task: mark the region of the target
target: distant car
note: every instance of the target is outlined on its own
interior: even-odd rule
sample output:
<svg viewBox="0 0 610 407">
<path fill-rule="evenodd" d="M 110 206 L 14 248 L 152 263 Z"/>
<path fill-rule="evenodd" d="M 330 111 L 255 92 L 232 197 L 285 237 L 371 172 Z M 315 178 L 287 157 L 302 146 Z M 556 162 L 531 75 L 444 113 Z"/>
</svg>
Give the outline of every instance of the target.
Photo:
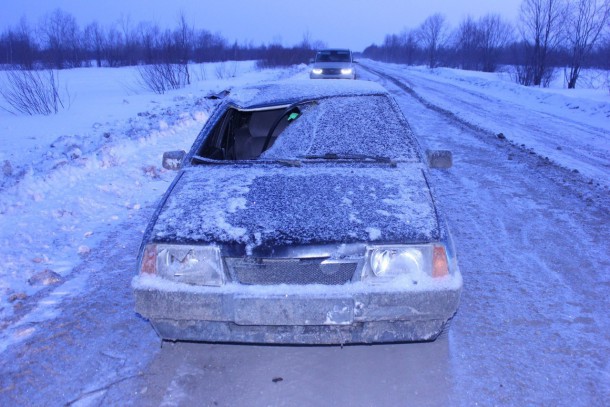
<svg viewBox="0 0 610 407">
<path fill-rule="evenodd" d="M 180 169 L 145 232 L 139 256 L 139 273 L 133 280 L 137 312 L 149 320 L 162 339 L 219 342 L 329 344 L 420 341 L 435 340 L 457 310 L 463 283 L 448 230 L 436 207 L 429 185 L 428 166 L 399 107 L 385 90 L 373 82 L 344 82 L 291 81 L 235 90 L 221 102 L 196 139 L 190 151 L 169 152 L 164 155 L 164 167 Z M 447 154 L 430 154 L 433 166 L 447 166 Z"/>
<path fill-rule="evenodd" d="M 317 52 L 310 74 L 310 79 L 356 79 L 356 74 L 352 54 L 349 49 L 325 49 Z"/>
</svg>

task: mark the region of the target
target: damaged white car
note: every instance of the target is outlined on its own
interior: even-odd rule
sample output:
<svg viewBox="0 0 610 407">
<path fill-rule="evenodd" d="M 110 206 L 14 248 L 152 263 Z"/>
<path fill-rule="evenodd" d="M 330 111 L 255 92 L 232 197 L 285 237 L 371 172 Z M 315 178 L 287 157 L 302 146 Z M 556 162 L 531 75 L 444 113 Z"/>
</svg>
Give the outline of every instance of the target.
<svg viewBox="0 0 610 407">
<path fill-rule="evenodd" d="M 457 311 L 463 282 L 449 235 L 429 187 L 428 167 L 449 167 L 450 155 L 436 152 L 424 157 L 399 107 L 383 88 L 371 82 L 343 82 L 291 81 L 235 90 L 219 105 L 198 136 L 190 152 L 169 152 L 164 158 L 164 165 L 180 170 L 160 204 L 144 236 L 139 258 L 139 271 L 133 282 L 137 312 L 149 320 L 162 339 L 219 342 L 326 344 L 421 341 L 435 340 Z"/>
</svg>

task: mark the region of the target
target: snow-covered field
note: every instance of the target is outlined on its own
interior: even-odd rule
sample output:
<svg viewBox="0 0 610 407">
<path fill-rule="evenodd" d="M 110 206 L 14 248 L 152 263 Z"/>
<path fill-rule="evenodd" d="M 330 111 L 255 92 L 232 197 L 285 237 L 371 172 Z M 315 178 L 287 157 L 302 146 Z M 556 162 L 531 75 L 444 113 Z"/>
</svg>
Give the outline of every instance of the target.
<svg viewBox="0 0 610 407">
<path fill-rule="evenodd" d="M 147 369 L 147 364 L 155 355 L 153 329 L 134 317 L 128 282 L 135 271 L 130 269 L 148 216 L 175 175 L 160 168 L 162 152 L 188 148 L 217 102 L 205 97 L 230 87 L 274 80 L 307 77 L 307 68 L 256 71 L 252 62 L 208 67 L 193 85 L 160 96 L 136 87 L 134 68 L 62 70 L 60 80 L 70 89 L 70 108 L 52 116 L 14 116 L 0 109 L 0 261 L 0 352 L 6 362 L 0 373 L 0 403 L 102 405 L 106 402 L 176 405 L 187 403 L 190 392 L 205 398 L 225 385 L 223 395 L 214 394 L 228 405 L 239 404 L 240 392 L 228 392 L 227 370 L 246 395 L 262 397 L 254 405 L 291 405 L 280 389 L 311 390 L 310 404 L 319 404 L 331 397 L 340 404 L 360 405 L 391 404 L 394 396 L 420 398 L 428 393 L 437 396 L 419 405 L 593 405 L 610 403 L 610 318 L 607 314 L 610 261 L 608 242 L 608 190 L 610 183 L 610 96 L 607 89 L 566 90 L 560 84 L 550 89 L 526 88 L 513 84 L 505 74 L 488 74 L 446 69 L 433 70 L 363 61 L 363 65 L 392 75 L 413 88 L 420 104 L 390 81 L 381 82 L 393 92 L 425 148 L 453 148 L 455 169 L 432 173 L 440 205 L 451 222 L 465 283 L 462 305 L 453 325 L 449 344 L 439 353 L 422 343 L 403 347 L 299 348 L 265 348 L 188 344 L 167 350 Z M 304 380 L 269 384 L 259 378 L 277 368 Z M 174 362 L 176 377 L 150 385 L 146 381 L 158 377 Z M 134 378 L 139 394 L 130 396 L 118 385 Z M 121 278 L 103 268 L 118 261 Z M 358 388 L 372 385 L 374 390 L 357 398 Z M 235 72 L 235 77 L 216 78 L 216 72 Z M 331 370 L 318 361 L 336 361 Z M 420 367 L 441 361 L 426 373 Z M 363 72 L 362 79 L 379 80 L 374 75 Z M 98 303 L 109 304 L 92 311 L 87 308 Z M 256 367 L 248 370 L 245 361 L 254 361 Z M 41 333 L 41 329 L 57 329 L 58 333 Z M 36 396 L 27 394 L 30 388 L 39 389 Z M 69 372 L 80 379 L 60 376 Z M 251 381 L 261 388 L 247 388 Z M 178 354 L 184 348 L 192 355 Z M 347 365 L 354 375 L 344 373 Z"/>
<path fill-rule="evenodd" d="M 584 72 L 582 84 L 589 83 L 596 88 L 566 89 L 560 79 L 556 80 L 550 88 L 525 87 L 514 83 L 507 72 L 487 73 L 442 68 L 431 70 L 421 67 L 411 67 L 406 70 L 399 65 L 384 65 L 389 72 L 403 72 L 407 83 L 417 81 L 419 94 L 430 104 L 448 111 L 468 123 L 490 133 L 497 134 L 516 144 L 521 145 L 565 168 L 574 170 L 610 188 L 610 160 L 610 144 L 608 135 L 610 131 L 610 92 L 599 77 L 604 75 L 596 71 Z M 376 63 L 369 62 L 373 67 Z"/>
<path fill-rule="evenodd" d="M 163 151 L 188 149 L 216 103 L 205 96 L 242 84 L 258 83 L 294 75 L 304 69 L 256 71 L 254 62 L 227 63 L 191 67 L 199 80 L 187 88 L 158 95 L 137 86 L 138 75 L 135 68 L 87 68 L 62 71 L 59 77 L 63 88 L 67 88 L 71 100 L 70 107 L 56 115 L 44 116 L 13 115 L 0 109 L 0 161 L 4 168 L 0 180 L 0 260 L 0 327 L 4 332 L 0 338 L 0 350 L 12 341 L 5 328 L 15 322 L 15 310 L 21 308 L 22 302 L 42 290 L 48 295 L 48 288 L 70 279 L 72 271 L 110 232 L 144 206 L 151 206 L 161 195 L 176 174 L 160 168 Z M 139 236 L 143 230 L 133 230 Z"/>
</svg>

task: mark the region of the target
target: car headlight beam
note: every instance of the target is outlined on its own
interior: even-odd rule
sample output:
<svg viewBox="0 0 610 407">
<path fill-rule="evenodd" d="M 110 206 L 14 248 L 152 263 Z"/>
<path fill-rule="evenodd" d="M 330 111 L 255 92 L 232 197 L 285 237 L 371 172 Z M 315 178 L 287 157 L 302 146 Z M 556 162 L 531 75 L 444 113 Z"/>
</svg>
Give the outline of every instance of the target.
<svg viewBox="0 0 610 407">
<path fill-rule="evenodd" d="M 312 73 L 316 75 L 319 75 L 323 73 L 323 70 L 319 68 L 314 68 L 313 70 L 312 68 Z"/>
<path fill-rule="evenodd" d="M 341 74 L 345 75 L 349 75 L 353 73 L 353 69 L 351 68 L 343 68 L 345 69 L 341 69 Z"/>
</svg>

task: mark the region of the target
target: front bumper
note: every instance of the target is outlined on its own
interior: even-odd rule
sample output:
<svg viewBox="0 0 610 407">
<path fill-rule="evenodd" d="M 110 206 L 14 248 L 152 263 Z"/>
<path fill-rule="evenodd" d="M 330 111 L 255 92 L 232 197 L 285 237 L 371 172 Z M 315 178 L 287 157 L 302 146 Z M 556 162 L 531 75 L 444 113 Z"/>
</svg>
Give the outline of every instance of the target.
<svg viewBox="0 0 610 407">
<path fill-rule="evenodd" d="M 325 74 L 327 73 L 318 74 L 310 73 L 310 79 L 355 79 L 356 76 L 355 73 L 349 74 Z"/>
<path fill-rule="evenodd" d="M 462 283 L 460 275 L 453 276 L 440 287 L 412 290 L 388 290 L 359 283 L 341 286 L 286 286 L 260 287 L 229 284 L 221 288 L 199 287 L 167 282 L 157 277 L 137 276 L 133 283 L 136 301 L 136 311 L 149 320 L 163 339 L 215 342 L 318 344 L 430 341 L 435 339 L 455 313 L 458 307 Z"/>
</svg>

